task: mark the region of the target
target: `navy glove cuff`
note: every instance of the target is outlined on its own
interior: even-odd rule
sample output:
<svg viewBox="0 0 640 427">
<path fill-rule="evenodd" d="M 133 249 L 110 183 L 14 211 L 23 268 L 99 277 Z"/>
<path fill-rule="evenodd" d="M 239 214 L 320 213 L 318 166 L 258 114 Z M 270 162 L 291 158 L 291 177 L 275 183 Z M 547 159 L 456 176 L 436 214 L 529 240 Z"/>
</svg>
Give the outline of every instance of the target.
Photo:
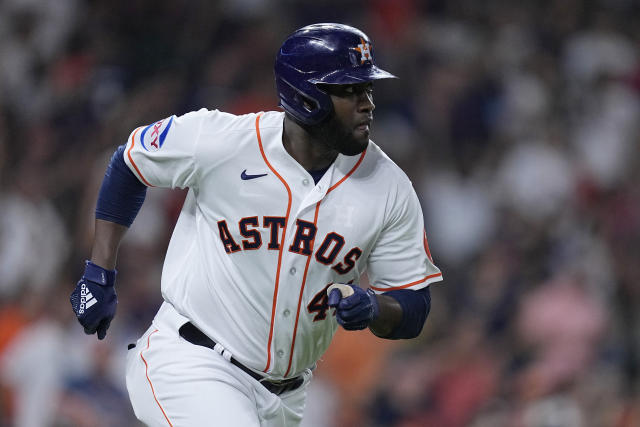
<svg viewBox="0 0 640 427">
<path fill-rule="evenodd" d="M 118 270 L 107 270 L 95 264 L 88 260 L 85 260 L 85 271 L 83 275 L 84 279 L 103 286 L 107 286 L 114 287 L 117 271 Z"/>
<path fill-rule="evenodd" d="M 372 312 L 370 316 L 370 320 L 372 320 L 376 319 L 379 315 L 379 306 L 375 292 L 370 288 L 368 288 L 366 292 L 367 292 L 367 296 L 371 299 Z"/>
</svg>

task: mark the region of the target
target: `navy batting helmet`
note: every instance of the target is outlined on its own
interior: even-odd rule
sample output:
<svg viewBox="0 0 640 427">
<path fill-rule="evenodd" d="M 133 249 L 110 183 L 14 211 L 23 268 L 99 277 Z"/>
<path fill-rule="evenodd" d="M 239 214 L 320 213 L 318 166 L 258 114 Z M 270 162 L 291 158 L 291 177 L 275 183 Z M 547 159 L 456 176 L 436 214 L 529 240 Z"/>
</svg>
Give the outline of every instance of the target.
<svg viewBox="0 0 640 427">
<path fill-rule="evenodd" d="M 281 106 L 299 121 L 305 124 L 312 125 L 320 122 L 332 112 L 333 106 L 330 96 L 316 85 L 321 84 L 354 84 L 389 78 L 397 77 L 377 67 L 374 62 L 372 45 L 366 34 L 356 28 L 341 24 L 327 23 L 310 25 L 297 30 L 284 41 L 277 55 L 274 68 L 277 89 Z"/>
</svg>

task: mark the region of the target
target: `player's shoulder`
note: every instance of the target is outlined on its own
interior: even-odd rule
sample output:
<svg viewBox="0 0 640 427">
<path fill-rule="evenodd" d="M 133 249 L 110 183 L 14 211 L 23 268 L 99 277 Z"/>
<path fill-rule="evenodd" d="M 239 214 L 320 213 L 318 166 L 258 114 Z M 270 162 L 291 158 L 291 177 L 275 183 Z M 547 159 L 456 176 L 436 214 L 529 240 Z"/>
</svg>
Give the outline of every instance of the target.
<svg viewBox="0 0 640 427">
<path fill-rule="evenodd" d="M 411 182 L 405 171 L 396 164 L 376 143 L 370 140 L 367 150 L 366 161 L 373 170 L 379 181 L 395 186 L 400 185 L 411 185 Z"/>
<path fill-rule="evenodd" d="M 255 131 L 258 125 L 261 127 L 282 125 L 282 113 L 276 111 L 258 112 L 238 115 L 222 111 L 217 109 L 213 110 L 203 109 L 193 113 L 202 117 L 202 133 L 215 133 L 231 131 Z"/>
<path fill-rule="evenodd" d="M 156 123 L 171 123 L 176 127 L 198 127 L 203 132 L 217 132 L 229 130 L 255 130 L 257 117 L 260 116 L 260 126 L 277 125 L 278 122 L 282 123 L 282 116 L 284 113 L 276 111 L 258 112 L 239 115 L 215 109 L 200 108 L 180 115 L 173 115 Z"/>
<path fill-rule="evenodd" d="M 235 132 L 242 131 L 249 133 L 256 133 L 257 120 L 260 116 L 260 126 L 276 126 L 279 122 L 281 127 L 283 113 L 275 111 L 261 112 L 239 115 L 226 112 L 217 109 L 211 110 L 203 108 L 182 114 L 173 115 L 149 124 L 143 125 L 135 129 L 130 133 L 128 141 L 137 144 L 139 141 L 139 147 L 147 151 L 156 151 L 162 148 L 166 141 L 177 140 L 183 141 L 187 139 L 195 141 L 203 137 L 213 137 Z"/>
<path fill-rule="evenodd" d="M 371 178 L 366 180 L 374 184 L 367 187 L 374 188 L 381 206 L 386 206 L 384 207 L 386 221 L 393 221 L 401 217 L 409 206 L 419 207 L 419 204 L 416 192 L 410 179 L 403 169 L 399 166 L 377 145 L 371 140 L 369 145 L 363 166 L 366 172 Z"/>
</svg>

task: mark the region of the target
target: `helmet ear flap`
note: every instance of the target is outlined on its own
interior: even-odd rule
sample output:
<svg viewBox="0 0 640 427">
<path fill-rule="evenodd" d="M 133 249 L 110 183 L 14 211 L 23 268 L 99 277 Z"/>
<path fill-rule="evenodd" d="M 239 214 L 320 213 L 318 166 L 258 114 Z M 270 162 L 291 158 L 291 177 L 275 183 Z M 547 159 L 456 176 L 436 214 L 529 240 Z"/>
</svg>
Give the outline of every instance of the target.
<svg viewBox="0 0 640 427">
<path fill-rule="evenodd" d="M 300 93 L 296 93 L 295 98 L 297 103 L 303 107 L 308 113 L 312 114 L 318 111 L 320 107 L 318 102 L 312 99 L 307 97 Z"/>
<path fill-rule="evenodd" d="M 281 75 L 277 75 L 276 80 L 276 84 L 280 100 L 280 106 L 282 107 L 300 122 L 309 125 L 317 124 L 331 112 L 333 107 L 330 97 L 311 83 L 303 82 L 300 84 L 301 88 L 296 87 Z M 302 89 L 306 90 L 304 93 Z"/>
</svg>

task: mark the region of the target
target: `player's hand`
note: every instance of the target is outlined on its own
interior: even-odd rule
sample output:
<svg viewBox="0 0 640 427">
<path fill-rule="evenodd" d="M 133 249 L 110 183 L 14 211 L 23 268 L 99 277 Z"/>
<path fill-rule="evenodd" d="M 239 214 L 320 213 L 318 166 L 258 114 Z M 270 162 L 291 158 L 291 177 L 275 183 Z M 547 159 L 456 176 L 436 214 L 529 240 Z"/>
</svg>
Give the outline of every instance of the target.
<svg viewBox="0 0 640 427">
<path fill-rule="evenodd" d="M 338 323 L 346 330 L 358 330 L 365 329 L 379 314 L 379 306 L 374 292 L 369 289 L 367 291 L 355 285 L 349 284 L 353 291 L 351 295 L 344 297 L 339 289 L 332 289 L 329 294 L 328 301 L 328 306 L 336 308 L 336 315 Z"/>
<path fill-rule="evenodd" d="M 83 327 L 86 334 L 93 334 L 97 332 L 98 339 L 102 340 L 106 336 L 106 332 L 116 312 L 117 298 L 114 287 L 116 274 L 116 270 L 107 270 L 89 261 L 86 261 L 85 271 L 82 277 L 78 282 L 70 297 L 70 302 L 78 320 Z"/>
</svg>

